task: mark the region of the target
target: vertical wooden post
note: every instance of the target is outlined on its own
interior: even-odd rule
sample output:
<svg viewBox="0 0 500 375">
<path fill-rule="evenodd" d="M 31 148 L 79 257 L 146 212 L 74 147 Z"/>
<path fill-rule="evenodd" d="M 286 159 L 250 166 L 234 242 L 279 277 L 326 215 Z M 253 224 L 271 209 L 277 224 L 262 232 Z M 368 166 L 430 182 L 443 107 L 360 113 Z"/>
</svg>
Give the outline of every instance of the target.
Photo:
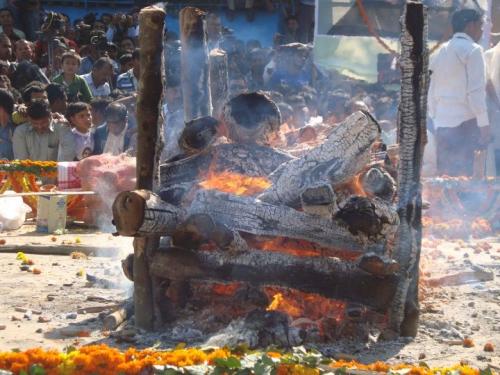
<svg viewBox="0 0 500 375">
<path fill-rule="evenodd" d="M 209 63 L 205 22 L 205 12 L 197 8 L 191 7 L 187 7 L 182 9 L 179 15 L 180 23 L 181 53 L 181 83 L 183 92 L 184 114 L 185 112 L 184 121 L 188 122 L 196 118 L 206 116 L 210 116 L 212 112 L 212 108 L 209 79 Z"/>
<path fill-rule="evenodd" d="M 218 119 L 221 113 L 222 109 L 228 98 L 228 88 L 229 84 L 227 55 L 225 51 L 221 49 L 212 49 L 209 55 L 210 77 L 210 84 L 211 96 L 213 107 L 213 117 Z"/>
<path fill-rule="evenodd" d="M 390 313 L 390 330 L 404 336 L 415 336 L 418 328 L 419 309 L 418 298 L 418 278 L 422 231 L 421 216 L 422 204 L 420 179 L 424 148 L 427 141 L 426 133 L 427 94 L 429 83 L 429 73 L 428 66 L 429 54 L 427 44 L 427 16 L 426 9 L 420 1 L 407 1 L 402 18 L 401 52 L 400 63 L 402 75 L 401 80 L 401 101 L 399 106 L 398 123 L 399 156 L 398 175 L 398 212 L 401 224 L 398 230 L 396 246 L 394 256 L 400 265 L 401 270 L 397 289 Z"/>
<path fill-rule="evenodd" d="M 145 189 L 152 190 L 154 177 L 157 172 L 158 158 L 156 151 L 156 146 L 158 135 L 158 128 L 159 108 L 162 92 L 162 80 L 161 67 L 162 46 L 165 12 L 160 8 L 152 6 L 141 9 L 139 17 L 139 26 L 141 31 L 139 37 L 140 49 L 140 68 L 141 74 L 139 82 L 139 88 L 137 104 L 138 135 L 137 140 L 137 189 Z M 134 239 L 134 311 L 136 325 L 142 329 L 153 330 L 155 323 L 155 308 L 152 281 L 149 271 L 147 259 L 152 256 L 158 244 L 158 238 L 152 237 L 139 237 Z"/>
</svg>

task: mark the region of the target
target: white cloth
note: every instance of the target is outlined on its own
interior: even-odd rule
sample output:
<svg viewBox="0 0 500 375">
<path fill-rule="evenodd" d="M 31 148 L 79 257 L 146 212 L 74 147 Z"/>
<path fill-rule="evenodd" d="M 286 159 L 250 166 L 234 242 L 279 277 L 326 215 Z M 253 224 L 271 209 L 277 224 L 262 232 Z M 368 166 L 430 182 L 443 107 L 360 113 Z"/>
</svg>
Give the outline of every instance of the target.
<svg viewBox="0 0 500 375">
<path fill-rule="evenodd" d="M 94 97 L 109 96 L 111 92 L 110 86 L 108 82 L 106 82 L 103 84 L 97 87 L 94 83 L 92 77 L 92 73 L 88 73 L 88 74 L 81 75 L 81 79 L 82 77 L 87 83 Z"/>
<path fill-rule="evenodd" d="M 125 151 L 124 149 L 125 135 L 127 130 L 126 126 L 123 131 L 119 134 L 115 136 L 112 132 L 108 132 L 106 143 L 104 147 L 103 153 L 109 153 L 115 156 L 119 155 Z"/>
<path fill-rule="evenodd" d="M 439 49 L 431 59 L 430 68 L 432 72 L 429 93 L 429 115 L 433 120 L 436 127 L 455 127 L 464 122 L 476 118 L 479 128 L 489 125 L 488 115 L 486 103 L 486 73 L 482 47 L 477 44 L 465 33 L 457 33 Z"/>
<path fill-rule="evenodd" d="M 72 132 L 74 136 L 76 156 L 77 160 L 81 160 L 89 156 L 91 156 L 94 148 L 94 140 L 93 135 L 89 130 L 87 133 L 83 133 L 79 132 L 76 128 L 72 128 Z"/>
</svg>

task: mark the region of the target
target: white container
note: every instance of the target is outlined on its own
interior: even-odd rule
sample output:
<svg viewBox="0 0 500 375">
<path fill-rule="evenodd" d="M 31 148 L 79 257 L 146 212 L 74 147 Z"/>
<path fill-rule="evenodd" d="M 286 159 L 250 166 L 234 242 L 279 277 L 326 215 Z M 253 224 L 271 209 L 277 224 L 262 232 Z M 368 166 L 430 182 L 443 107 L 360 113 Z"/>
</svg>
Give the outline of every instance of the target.
<svg viewBox="0 0 500 375">
<path fill-rule="evenodd" d="M 37 213 L 37 232 L 46 233 L 53 233 L 56 231 L 62 231 L 66 228 L 67 208 L 67 196 L 63 195 L 42 196 L 44 195 L 38 197 Z"/>
</svg>

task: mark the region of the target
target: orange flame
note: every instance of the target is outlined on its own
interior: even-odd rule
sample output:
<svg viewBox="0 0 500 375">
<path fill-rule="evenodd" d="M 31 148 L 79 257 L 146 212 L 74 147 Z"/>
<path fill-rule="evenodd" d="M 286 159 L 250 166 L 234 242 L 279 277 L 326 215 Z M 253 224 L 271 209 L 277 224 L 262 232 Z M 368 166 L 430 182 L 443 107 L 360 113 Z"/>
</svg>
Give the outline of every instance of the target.
<svg viewBox="0 0 500 375">
<path fill-rule="evenodd" d="M 217 172 L 209 171 L 209 172 L 203 181 L 198 185 L 206 189 L 215 190 L 240 196 L 251 196 L 262 192 L 271 186 L 269 180 L 264 177 L 253 177 L 232 172 L 226 171 L 218 173 Z"/>
<path fill-rule="evenodd" d="M 268 311 L 280 311 L 287 314 L 294 319 L 305 317 L 313 321 L 322 319 L 326 317 L 333 318 L 340 321 L 344 316 L 345 312 L 346 303 L 342 301 L 334 300 L 324 297 L 318 294 L 310 293 L 306 293 L 301 291 L 275 287 L 265 287 L 264 291 L 272 301 L 266 309 Z"/>
<path fill-rule="evenodd" d="M 325 248 L 311 242 L 304 240 L 281 237 L 259 237 L 257 240 L 255 237 L 250 236 L 244 237 L 251 247 L 260 250 L 274 252 L 278 252 L 300 257 L 311 257 L 330 256 L 334 256 L 343 259 L 353 261 L 359 257 L 358 253 L 340 250 Z"/>
<path fill-rule="evenodd" d="M 364 197 L 368 196 L 364 189 L 361 182 L 361 174 L 358 174 L 339 186 L 338 189 L 346 190 L 347 191 L 352 195 L 360 196 Z"/>
</svg>

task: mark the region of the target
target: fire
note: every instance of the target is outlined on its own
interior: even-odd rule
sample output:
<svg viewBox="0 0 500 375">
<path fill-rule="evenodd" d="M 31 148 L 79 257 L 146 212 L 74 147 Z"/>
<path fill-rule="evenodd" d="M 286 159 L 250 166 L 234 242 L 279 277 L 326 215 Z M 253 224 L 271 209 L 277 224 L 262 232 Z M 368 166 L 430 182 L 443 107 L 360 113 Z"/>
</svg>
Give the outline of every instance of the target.
<svg viewBox="0 0 500 375">
<path fill-rule="evenodd" d="M 203 182 L 198 185 L 206 189 L 215 190 L 240 196 L 251 196 L 262 192 L 270 187 L 271 185 L 270 181 L 264 177 L 254 177 L 227 171 L 218 173 L 210 170 Z"/>
<path fill-rule="evenodd" d="M 347 251 L 338 250 L 325 248 L 311 242 L 303 240 L 280 237 L 261 237 L 257 239 L 252 236 L 245 237 L 245 238 L 251 247 L 260 250 L 283 253 L 295 256 L 304 257 L 318 257 L 327 255 L 353 261 L 359 257 L 359 254 Z"/>
<path fill-rule="evenodd" d="M 224 296 L 232 296 L 241 288 L 242 284 L 238 282 L 235 282 L 231 283 L 214 283 L 212 287 L 212 291 L 217 295 Z"/>
<path fill-rule="evenodd" d="M 275 287 L 267 287 L 263 290 L 272 300 L 266 309 L 268 311 L 279 311 L 288 314 L 292 319 L 307 318 L 313 321 L 320 320 L 324 318 L 332 318 L 339 321 L 343 319 L 345 312 L 346 303 L 342 301 L 334 300 L 324 297 L 318 294 L 301 292 L 301 291 Z"/>
<path fill-rule="evenodd" d="M 338 189 L 345 190 L 349 192 L 352 195 L 361 196 L 366 198 L 367 194 L 363 188 L 361 181 L 361 174 L 358 174 L 339 186 Z"/>
</svg>

